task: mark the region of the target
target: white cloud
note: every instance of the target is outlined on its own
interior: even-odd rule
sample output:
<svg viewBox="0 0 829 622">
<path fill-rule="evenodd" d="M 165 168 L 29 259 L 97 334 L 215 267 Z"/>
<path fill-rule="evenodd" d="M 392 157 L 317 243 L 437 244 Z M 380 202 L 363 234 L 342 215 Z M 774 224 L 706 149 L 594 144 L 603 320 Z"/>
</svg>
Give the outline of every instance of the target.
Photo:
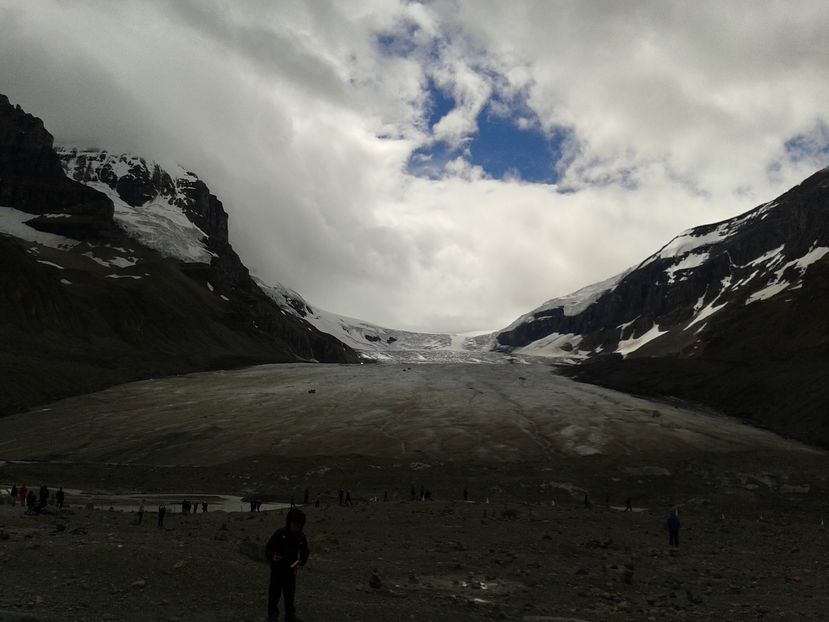
<svg viewBox="0 0 829 622">
<path fill-rule="evenodd" d="M 463 1 L 326 3 L 161 1 L 137 3 L 35 1 L 0 7 L 0 91 L 43 120 L 60 141 L 132 151 L 160 161 L 179 161 L 204 179 L 230 212 L 231 240 L 244 260 L 263 278 L 280 281 L 326 309 L 394 327 L 436 329 L 498 328 L 542 302 L 619 272 L 653 252 L 686 227 L 727 218 L 775 196 L 828 162 L 824 152 L 829 94 L 829 16 L 820 2 L 780 3 L 651 2 L 609 3 Z M 559 187 L 490 179 L 464 158 L 448 160 L 442 179 L 413 178 L 405 172 L 411 151 L 438 138 L 460 146 L 477 130 L 476 115 L 495 92 L 504 103 L 520 95 L 522 127 L 566 128 L 570 133 Z M 430 131 L 425 124 L 430 80 L 450 93 L 458 106 Z M 403 54 L 391 54 L 376 43 L 379 34 L 400 36 Z M 785 142 L 802 133 L 791 154 Z"/>
</svg>

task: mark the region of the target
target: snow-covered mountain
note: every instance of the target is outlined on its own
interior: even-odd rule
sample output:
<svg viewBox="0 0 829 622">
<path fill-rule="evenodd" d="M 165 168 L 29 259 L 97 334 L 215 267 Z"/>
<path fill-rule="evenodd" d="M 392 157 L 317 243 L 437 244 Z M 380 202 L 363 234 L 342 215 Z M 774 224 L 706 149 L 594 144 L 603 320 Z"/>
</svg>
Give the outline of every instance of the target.
<svg viewBox="0 0 829 622">
<path fill-rule="evenodd" d="M 282 307 L 311 324 L 319 330 L 335 337 L 359 353 L 362 358 L 382 362 L 447 362 L 498 363 L 514 361 L 516 357 L 505 357 L 502 353 L 495 351 L 495 333 L 478 334 L 422 333 L 386 328 L 365 321 L 336 314 L 311 305 L 298 293 L 279 284 L 270 285 L 256 278 L 260 287 Z"/>
<path fill-rule="evenodd" d="M 829 304 L 829 167 L 775 199 L 732 219 L 686 230 L 633 269 L 567 297 L 555 299 L 519 319 L 495 337 L 499 347 L 508 351 L 557 353 L 562 348 L 583 362 L 568 372 L 590 381 L 634 393 L 677 397 L 696 401 L 802 439 L 829 445 Z"/>
</svg>

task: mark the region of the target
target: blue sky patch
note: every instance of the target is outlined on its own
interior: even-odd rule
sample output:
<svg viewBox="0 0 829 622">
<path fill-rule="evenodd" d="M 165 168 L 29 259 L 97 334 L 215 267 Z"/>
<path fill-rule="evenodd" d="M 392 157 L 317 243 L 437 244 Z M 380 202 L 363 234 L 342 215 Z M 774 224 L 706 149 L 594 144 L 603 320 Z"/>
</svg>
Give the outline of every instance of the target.
<svg viewBox="0 0 829 622">
<path fill-rule="evenodd" d="M 465 141 L 462 147 L 452 146 L 442 141 L 436 141 L 419 148 L 412 153 L 408 165 L 409 174 L 434 179 L 442 177 L 446 163 L 462 155 L 473 165 L 481 167 L 488 176 L 497 179 L 517 179 L 533 183 L 555 183 L 559 177 L 555 168 L 556 163 L 561 159 L 563 144 L 569 134 L 563 129 L 550 136 L 541 131 L 534 115 L 521 98 L 506 102 L 495 97 L 482 110 L 476 119 L 478 130 Z M 429 130 L 456 106 L 453 96 L 430 81 L 428 85 L 429 102 L 425 114 Z"/>
<path fill-rule="evenodd" d="M 518 126 L 520 117 L 504 117 L 493 113 L 488 105 L 478 117 L 478 131 L 468 146 L 471 154 L 470 161 L 473 165 L 481 166 L 488 175 L 495 178 L 517 178 L 527 182 L 542 183 L 553 183 L 558 179 L 554 166 L 560 160 L 562 146 L 566 136 L 565 132 L 557 132 L 551 137 L 546 135 L 531 123 L 525 130 Z"/>
<path fill-rule="evenodd" d="M 791 138 L 785 142 L 784 147 L 786 154 L 790 160 L 797 162 L 807 158 L 812 159 L 825 159 L 829 152 L 829 126 L 819 122 L 811 132 L 797 135 Z"/>
</svg>

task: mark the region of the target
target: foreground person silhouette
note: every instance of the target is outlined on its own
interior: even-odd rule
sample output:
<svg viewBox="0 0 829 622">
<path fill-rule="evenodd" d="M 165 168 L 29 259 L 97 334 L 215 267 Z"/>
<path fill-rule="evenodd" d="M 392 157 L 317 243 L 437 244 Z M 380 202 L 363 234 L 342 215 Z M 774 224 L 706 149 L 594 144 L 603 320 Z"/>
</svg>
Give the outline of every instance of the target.
<svg viewBox="0 0 829 622">
<path fill-rule="evenodd" d="M 306 519 L 304 512 L 296 508 L 291 508 L 286 515 L 286 526 L 277 530 L 270 538 L 265 549 L 266 557 L 270 562 L 271 571 L 268 598 L 268 621 L 278 620 L 278 604 L 281 594 L 284 593 L 284 604 L 287 622 L 302 622 L 296 615 L 294 604 L 296 585 L 296 572 L 298 567 L 306 564 L 309 554 L 308 544 L 303 532 Z"/>
</svg>

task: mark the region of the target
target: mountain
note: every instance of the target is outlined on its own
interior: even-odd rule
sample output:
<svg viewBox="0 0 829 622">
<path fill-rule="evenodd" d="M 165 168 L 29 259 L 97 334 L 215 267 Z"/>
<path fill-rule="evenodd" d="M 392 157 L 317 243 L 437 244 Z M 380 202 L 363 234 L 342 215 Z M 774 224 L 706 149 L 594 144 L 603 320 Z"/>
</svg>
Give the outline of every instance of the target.
<svg viewBox="0 0 829 622">
<path fill-rule="evenodd" d="M 494 351 L 495 334 L 423 333 L 386 328 L 369 322 L 336 314 L 311 305 L 300 294 L 279 284 L 270 285 L 256 278 L 259 285 L 277 304 L 316 327 L 320 331 L 332 335 L 358 352 L 363 359 L 381 362 L 429 362 L 504 363 L 515 359 Z"/>
<path fill-rule="evenodd" d="M 110 385 L 151 377 L 259 363 L 300 361 L 357 362 L 357 356 L 350 348 L 280 307 L 256 285 L 227 239 L 227 215 L 221 203 L 194 174 L 183 170 L 168 171 L 141 158 L 102 151 L 54 150 L 53 139 L 41 121 L 0 95 L 0 286 L 0 376 L 0 414 L 7 414 L 73 394 L 90 392 Z"/>
<path fill-rule="evenodd" d="M 552 300 L 519 319 L 495 337 L 500 350 L 555 351 L 557 344 L 567 344 L 568 354 L 583 361 L 565 371 L 581 379 L 629 392 L 689 399 L 808 442 L 829 446 L 829 275 L 829 167 L 775 199 L 734 218 L 685 231 L 630 271 L 564 298 Z"/>
</svg>

